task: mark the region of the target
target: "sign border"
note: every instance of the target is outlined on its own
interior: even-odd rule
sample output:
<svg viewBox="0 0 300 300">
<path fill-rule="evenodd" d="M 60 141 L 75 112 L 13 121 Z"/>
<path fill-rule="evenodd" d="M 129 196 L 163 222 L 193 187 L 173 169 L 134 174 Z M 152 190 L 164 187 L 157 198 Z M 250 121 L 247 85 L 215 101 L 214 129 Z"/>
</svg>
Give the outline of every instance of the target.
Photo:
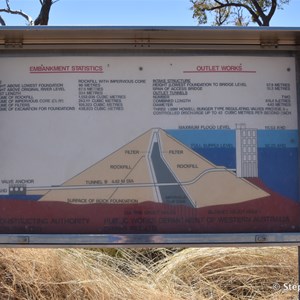
<svg viewBox="0 0 300 300">
<path fill-rule="evenodd" d="M 97 52 L 98 56 L 112 49 L 114 55 L 146 55 L 150 53 L 164 55 L 171 51 L 172 55 L 189 54 L 202 54 L 206 51 L 214 50 L 213 56 L 222 51 L 227 55 L 233 52 L 242 55 L 258 55 L 279 56 L 288 52 L 296 58 L 297 103 L 300 97 L 300 28 L 247 28 L 177 27 L 131 27 L 68 27 L 33 28 L 23 27 L 0 28 L 0 56 L 19 56 L 42 55 L 50 54 L 53 49 L 58 50 L 54 55 L 70 53 L 78 54 L 89 51 L 94 55 L 96 50 L 104 50 L 104 52 Z M 252 233 L 172 234 L 0 234 L 0 247 L 130 247 L 147 247 L 160 246 L 173 247 L 196 246 L 200 247 L 213 246 L 283 246 L 300 246 L 300 232 L 264 233 L 257 233 Z M 300 126 L 300 105 L 298 105 L 298 131 Z M 300 184 L 297 185 L 300 191 Z"/>
<path fill-rule="evenodd" d="M 119 247 L 151 247 L 155 246 L 170 247 L 203 247 L 212 246 L 217 247 L 224 246 L 228 247 L 239 246 L 300 246 L 300 233 L 297 232 L 293 233 L 244 233 L 204 234 L 0 234 L 0 247 L 20 247 L 18 248 L 36 247 L 101 247 L 106 248 L 118 246 Z"/>
</svg>

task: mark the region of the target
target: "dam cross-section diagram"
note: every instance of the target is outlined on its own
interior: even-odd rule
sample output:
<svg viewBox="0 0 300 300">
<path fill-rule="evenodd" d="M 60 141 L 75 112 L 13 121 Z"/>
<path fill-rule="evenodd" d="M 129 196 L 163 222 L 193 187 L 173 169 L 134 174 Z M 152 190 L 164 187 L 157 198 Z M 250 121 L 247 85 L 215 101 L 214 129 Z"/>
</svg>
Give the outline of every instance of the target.
<svg viewBox="0 0 300 300">
<path fill-rule="evenodd" d="M 134 204 L 149 201 L 174 205 L 183 205 L 196 208 L 216 205 L 237 203 L 269 196 L 269 194 L 246 179 L 238 176 L 235 172 L 223 166 L 218 166 L 192 150 L 173 137 L 167 134 L 162 128 L 152 128 L 106 157 L 60 185 L 37 187 L 26 187 L 26 195 L 41 195 L 40 201 L 58 201 L 76 204 L 90 204 L 94 203 L 113 204 Z"/>
</svg>

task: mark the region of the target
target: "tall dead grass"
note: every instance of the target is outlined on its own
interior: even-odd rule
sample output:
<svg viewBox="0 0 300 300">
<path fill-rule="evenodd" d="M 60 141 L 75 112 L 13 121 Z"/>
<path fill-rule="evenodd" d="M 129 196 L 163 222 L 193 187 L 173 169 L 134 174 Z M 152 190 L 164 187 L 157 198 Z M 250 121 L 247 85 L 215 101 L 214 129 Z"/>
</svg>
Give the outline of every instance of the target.
<svg viewBox="0 0 300 300">
<path fill-rule="evenodd" d="M 297 248 L 288 248 L 272 247 L 270 248 L 220 248 L 156 249 L 123 249 L 110 251 L 106 250 L 68 249 L 0 249 L 0 299 L 98 299 L 130 299 L 137 300 L 160 299 L 168 300 L 233 299 L 296 299 L 297 291 L 285 291 L 283 283 L 297 284 Z M 280 288 L 273 289 L 275 283 L 279 284 Z"/>
</svg>

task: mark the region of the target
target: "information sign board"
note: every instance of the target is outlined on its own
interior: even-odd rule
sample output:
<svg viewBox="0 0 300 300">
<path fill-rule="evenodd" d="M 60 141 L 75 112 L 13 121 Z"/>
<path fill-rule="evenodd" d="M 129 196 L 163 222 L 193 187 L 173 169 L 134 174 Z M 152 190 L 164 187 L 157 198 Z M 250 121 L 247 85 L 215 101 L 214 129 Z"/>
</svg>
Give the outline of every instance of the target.
<svg viewBox="0 0 300 300">
<path fill-rule="evenodd" d="M 43 55 L 0 55 L 0 233 L 17 235 L 52 234 L 115 235 L 208 234 L 259 233 L 298 233 L 300 228 L 298 146 L 298 122 L 296 64 L 294 55 L 213 54 L 201 53 L 190 55 L 183 53 L 176 55 L 160 54 L 128 55 L 59 55 L 47 53 Z"/>
</svg>

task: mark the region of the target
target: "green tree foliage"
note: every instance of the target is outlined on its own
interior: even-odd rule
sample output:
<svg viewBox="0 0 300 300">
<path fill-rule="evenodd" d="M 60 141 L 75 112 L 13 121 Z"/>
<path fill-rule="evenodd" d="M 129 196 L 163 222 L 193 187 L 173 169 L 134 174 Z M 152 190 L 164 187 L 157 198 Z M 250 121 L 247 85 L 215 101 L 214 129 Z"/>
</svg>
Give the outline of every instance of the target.
<svg viewBox="0 0 300 300">
<path fill-rule="evenodd" d="M 258 24 L 260 26 L 269 26 L 272 18 L 277 9 L 282 9 L 282 5 L 288 4 L 290 0 L 191 0 L 192 3 L 193 17 L 198 19 L 199 24 L 206 24 L 208 21 L 208 14 L 210 14 L 213 18 L 212 24 L 216 26 L 232 24 L 239 26 L 247 26 L 250 22 Z"/>
<path fill-rule="evenodd" d="M 0 13 L 2 13 L 2 15 L 0 15 L 0 25 L 5 26 L 6 24 L 5 19 L 1 16 L 4 14 L 12 14 L 17 15 L 25 19 L 28 25 L 48 25 L 50 11 L 53 4 L 60 0 L 39 0 L 41 7 L 40 6 L 40 11 L 38 16 L 34 21 L 33 19 L 30 15 L 24 12 L 20 9 L 14 9 L 11 7 L 10 0 L 5 0 L 5 6 L 4 8 L 0 8 Z"/>
</svg>

